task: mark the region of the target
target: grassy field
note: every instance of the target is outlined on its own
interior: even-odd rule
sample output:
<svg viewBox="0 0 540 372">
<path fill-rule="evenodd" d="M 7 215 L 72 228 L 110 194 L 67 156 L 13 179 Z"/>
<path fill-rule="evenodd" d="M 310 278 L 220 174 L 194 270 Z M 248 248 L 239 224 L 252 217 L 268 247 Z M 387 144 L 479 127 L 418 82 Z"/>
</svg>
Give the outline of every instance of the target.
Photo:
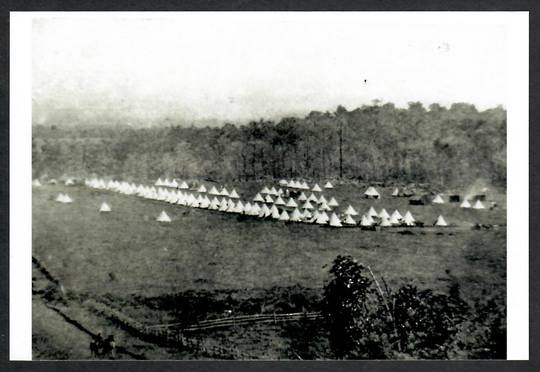
<svg viewBox="0 0 540 372">
<path fill-rule="evenodd" d="M 487 292 L 504 291 L 506 278 L 506 206 L 504 194 L 495 195 L 500 207 L 494 210 L 463 210 L 455 204 L 420 206 L 409 206 L 407 198 L 390 198 L 391 189 L 382 189 L 383 199 L 375 201 L 362 199 L 363 188 L 352 185 L 339 186 L 331 193 L 325 193 L 327 199 L 334 195 L 344 209 L 349 203 L 362 214 L 373 205 L 377 211 L 384 207 L 390 214 L 396 208 L 403 214 L 409 209 L 418 220 L 430 223 L 441 213 L 454 228 L 413 228 L 411 235 L 400 234 L 398 228 L 379 231 L 364 231 L 358 228 L 335 229 L 313 225 L 251 219 L 239 221 L 236 215 L 190 208 L 77 186 L 68 187 L 59 185 L 33 188 L 33 252 L 62 283 L 72 293 L 117 299 L 119 304 L 134 296 L 155 297 L 188 291 L 251 290 L 296 286 L 322 289 L 332 261 L 337 255 L 351 255 L 372 268 L 375 275 L 384 277 L 391 287 L 410 280 L 421 287 L 444 291 L 448 285 L 447 269 L 459 281 L 465 298 L 476 298 Z M 252 198 L 261 184 L 235 184 L 242 199 Z M 131 314 L 140 314 L 141 321 L 156 323 L 167 319 L 144 315 L 145 309 L 134 304 L 138 309 Z M 66 192 L 74 199 L 72 204 L 56 203 L 54 199 L 59 192 Z M 154 221 L 161 210 L 165 210 L 174 221 L 164 225 Z M 472 230 L 473 223 L 496 224 L 503 226 L 490 230 Z M 113 207 L 110 214 L 97 213 L 103 200 Z"/>
</svg>

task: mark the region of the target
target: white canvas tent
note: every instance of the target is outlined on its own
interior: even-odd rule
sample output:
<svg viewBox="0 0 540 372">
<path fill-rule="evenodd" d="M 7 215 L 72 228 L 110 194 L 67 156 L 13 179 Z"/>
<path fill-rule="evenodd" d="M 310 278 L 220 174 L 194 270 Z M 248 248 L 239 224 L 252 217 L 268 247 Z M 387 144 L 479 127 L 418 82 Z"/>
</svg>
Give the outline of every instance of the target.
<svg viewBox="0 0 540 372">
<path fill-rule="evenodd" d="M 349 205 L 345 212 L 345 214 L 352 216 L 357 216 L 358 214 L 358 212 L 350 205 Z"/>
<path fill-rule="evenodd" d="M 291 213 L 290 220 L 296 222 L 300 222 L 303 216 L 297 208 L 294 208 L 293 212 Z"/>
<path fill-rule="evenodd" d="M 338 207 L 339 205 L 339 204 L 335 198 L 333 196 L 328 203 L 329 206 L 332 207 Z"/>
<path fill-rule="evenodd" d="M 342 224 L 339 218 L 336 214 L 337 213 L 332 213 L 332 214 L 329 221 L 329 225 L 335 227 L 342 227 Z"/>
<path fill-rule="evenodd" d="M 39 179 L 34 179 L 32 182 L 32 186 L 38 187 L 42 186 L 41 181 L 40 183 Z"/>
<path fill-rule="evenodd" d="M 318 214 L 318 215 L 315 222 L 318 224 L 327 224 L 329 220 L 329 218 L 325 211 L 323 211 Z"/>
<path fill-rule="evenodd" d="M 322 192 L 322 190 L 318 184 L 315 184 L 311 190 L 314 192 Z"/>
<path fill-rule="evenodd" d="M 311 210 L 314 209 L 314 208 L 310 201 L 308 200 L 306 200 L 302 207 L 302 208 L 306 210 L 311 209 Z"/>
<path fill-rule="evenodd" d="M 344 221 L 343 222 L 344 224 L 349 225 L 356 225 L 356 221 L 354 220 L 350 214 L 346 214 L 346 217 Z"/>
<path fill-rule="evenodd" d="M 443 198 L 442 198 L 440 194 L 437 194 L 435 198 L 433 199 L 432 203 L 437 204 L 444 204 L 445 202 Z"/>
<path fill-rule="evenodd" d="M 389 219 L 390 217 L 390 216 L 386 210 L 386 209 L 383 208 L 379 214 L 380 219 L 381 218 L 385 218 Z"/>
<path fill-rule="evenodd" d="M 202 184 L 201 185 L 197 190 L 197 192 L 202 193 L 206 193 L 207 191 L 206 187 Z"/>
<path fill-rule="evenodd" d="M 275 200 L 274 204 L 277 205 L 284 205 L 286 204 L 284 200 L 280 197 L 282 196 L 277 196 L 279 197 Z"/>
<path fill-rule="evenodd" d="M 460 205 L 461 208 L 471 208 L 471 204 L 470 203 L 466 198 Z"/>
<path fill-rule="evenodd" d="M 324 188 L 329 189 L 331 189 L 335 187 L 329 182 L 331 181 L 327 181 L 325 185 L 324 184 Z"/>
<path fill-rule="evenodd" d="M 290 198 L 287 203 L 286 206 L 292 208 L 296 208 L 298 206 L 294 199 L 292 198 Z"/>
<path fill-rule="evenodd" d="M 378 215 L 376 211 L 373 206 L 371 206 L 367 214 L 368 216 L 373 217 L 378 217 Z"/>
<path fill-rule="evenodd" d="M 373 198 L 377 199 L 380 198 L 380 194 L 378 192 L 374 187 L 371 186 L 365 191 L 364 196 L 367 198 Z"/>
<path fill-rule="evenodd" d="M 111 212 L 111 209 L 109 205 L 105 202 L 103 202 L 100 207 L 99 212 Z"/>
<path fill-rule="evenodd" d="M 360 225 L 366 227 L 372 226 L 373 223 L 372 220 L 365 215 L 363 215 L 360 222 Z"/>
<path fill-rule="evenodd" d="M 168 215 L 165 211 L 162 211 L 159 216 L 158 215 L 157 221 L 160 222 L 170 223 L 171 221 L 170 217 Z"/>
<path fill-rule="evenodd" d="M 436 226 L 448 226 L 448 225 L 443 216 L 441 215 L 440 214 L 434 224 Z"/>
<path fill-rule="evenodd" d="M 274 201 L 272 197 L 268 194 L 265 199 L 265 202 L 270 204 L 273 203 L 274 203 Z"/>
<path fill-rule="evenodd" d="M 184 180 L 179 187 L 181 189 L 189 189 L 189 186 Z"/>
<path fill-rule="evenodd" d="M 237 199 L 239 199 L 239 196 L 236 190 L 234 188 L 230 194 L 230 198 Z"/>
<path fill-rule="evenodd" d="M 265 200 L 264 199 L 261 195 L 260 193 L 257 193 L 255 197 L 254 196 L 253 201 L 258 202 L 263 202 L 263 204 Z"/>
<path fill-rule="evenodd" d="M 301 193 L 298 198 L 299 201 L 304 202 L 307 200 L 307 197 L 304 192 L 301 192 Z"/>
<path fill-rule="evenodd" d="M 483 203 L 479 200 L 477 200 L 473 206 L 472 208 L 475 209 L 485 209 L 485 207 Z"/>
<path fill-rule="evenodd" d="M 391 196 L 395 197 L 399 196 L 399 189 L 396 187 L 392 193 Z"/>
</svg>

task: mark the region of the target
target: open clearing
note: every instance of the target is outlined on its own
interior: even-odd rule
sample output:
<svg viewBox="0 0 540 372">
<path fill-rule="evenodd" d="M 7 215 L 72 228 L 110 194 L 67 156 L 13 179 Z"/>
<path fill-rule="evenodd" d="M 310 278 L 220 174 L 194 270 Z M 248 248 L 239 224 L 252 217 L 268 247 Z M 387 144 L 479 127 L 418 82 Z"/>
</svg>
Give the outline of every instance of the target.
<svg viewBox="0 0 540 372">
<path fill-rule="evenodd" d="M 378 231 L 365 231 L 358 228 L 336 229 L 314 225 L 261 220 L 250 218 L 239 221 L 238 216 L 215 211 L 190 208 L 77 186 L 49 185 L 33 189 L 33 255 L 43 262 L 70 293 L 97 298 L 107 297 L 109 303 L 131 307 L 122 309 L 146 324 L 154 324 L 175 319 L 169 314 L 161 314 L 157 308 L 149 309 L 132 299 L 165 296 L 185 291 L 254 290 L 298 286 L 319 290 L 324 286 L 332 260 L 338 255 L 351 255 L 372 268 L 375 275 L 384 277 L 390 287 L 409 281 L 426 288 L 446 290 L 449 278 L 445 270 L 460 282 L 464 298 L 472 299 L 482 295 L 482 291 L 504 291 L 506 274 L 506 203 L 501 195 L 497 195 L 499 206 L 496 210 L 463 210 L 456 204 L 409 206 L 407 198 L 390 198 L 391 189 L 382 189 L 382 200 L 362 200 L 363 188 L 353 185 L 342 185 L 324 195 L 335 196 L 343 209 L 350 203 L 362 214 L 373 205 L 378 212 L 385 207 L 390 214 L 396 208 L 402 213 L 409 209 L 416 219 L 431 224 L 440 213 L 456 228 L 411 228 L 413 235 L 401 234 L 394 228 Z M 250 200 L 262 184 L 233 184 L 244 200 Z M 163 225 L 154 220 L 163 209 L 172 217 L 172 223 Z M 68 193 L 74 201 L 71 205 L 53 201 L 59 192 Z M 499 228 L 487 230 L 474 230 L 470 227 L 477 222 L 485 224 L 498 224 Z M 104 200 L 113 208 L 111 213 L 101 214 L 97 211 Z"/>
</svg>

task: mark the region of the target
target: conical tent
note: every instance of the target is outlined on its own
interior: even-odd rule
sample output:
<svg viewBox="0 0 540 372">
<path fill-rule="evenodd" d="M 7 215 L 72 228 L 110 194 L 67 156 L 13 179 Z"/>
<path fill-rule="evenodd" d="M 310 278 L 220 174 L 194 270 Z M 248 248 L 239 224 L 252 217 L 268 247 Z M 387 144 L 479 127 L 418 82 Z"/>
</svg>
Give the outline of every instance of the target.
<svg viewBox="0 0 540 372">
<path fill-rule="evenodd" d="M 329 206 L 332 207 L 338 207 L 339 205 L 339 204 L 335 198 L 333 196 L 328 203 Z"/>
<path fill-rule="evenodd" d="M 259 216 L 264 217 L 268 217 L 271 213 L 270 209 L 268 208 L 266 204 L 263 204 L 260 211 Z"/>
<path fill-rule="evenodd" d="M 196 190 L 200 193 L 206 193 L 207 191 L 206 187 L 203 184 Z"/>
<path fill-rule="evenodd" d="M 66 195 L 65 193 L 63 201 L 61 202 L 66 203 L 72 203 L 72 200 L 67 193 Z"/>
<path fill-rule="evenodd" d="M 244 205 L 244 208 L 243 213 L 247 215 L 250 215 L 251 214 L 252 206 L 250 202 L 246 202 Z"/>
<path fill-rule="evenodd" d="M 65 183 L 66 186 L 69 186 L 74 184 L 74 181 L 73 180 L 69 178 L 69 179 L 66 180 Z"/>
<path fill-rule="evenodd" d="M 163 222 L 170 223 L 171 221 L 170 217 L 168 215 L 165 211 L 162 211 L 158 217 L 157 220 L 159 222 Z"/>
<path fill-rule="evenodd" d="M 471 205 L 469 201 L 465 199 L 460 205 L 461 208 L 471 208 Z"/>
<path fill-rule="evenodd" d="M 328 180 L 324 186 L 324 188 L 328 189 L 332 189 L 334 187 Z"/>
<path fill-rule="evenodd" d="M 289 221 L 290 219 L 289 215 L 288 215 L 287 211 L 283 210 L 279 218 L 280 221 Z"/>
<path fill-rule="evenodd" d="M 220 205 L 220 204 L 219 200 L 215 197 L 214 197 L 211 202 L 208 208 L 212 210 L 218 210 Z"/>
<path fill-rule="evenodd" d="M 280 214 L 278 209 L 274 204 L 271 209 L 271 215 L 273 219 L 278 219 L 280 218 Z"/>
<path fill-rule="evenodd" d="M 284 205 L 286 204 L 284 200 L 280 197 L 282 196 L 277 196 L 279 197 L 275 200 L 274 204 L 279 205 Z"/>
<path fill-rule="evenodd" d="M 410 211 L 407 211 L 403 219 L 404 223 L 408 226 L 414 226 L 415 224 L 415 220 Z"/>
<path fill-rule="evenodd" d="M 378 215 L 376 211 L 373 206 L 371 206 L 367 214 L 369 215 L 367 216 L 374 217 L 378 217 Z"/>
<path fill-rule="evenodd" d="M 301 192 L 300 197 L 299 195 L 298 200 L 303 202 L 307 200 L 307 197 L 304 192 Z"/>
<path fill-rule="evenodd" d="M 358 212 L 350 205 L 349 205 L 345 212 L 345 214 L 352 216 L 354 216 L 358 215 Z"/>
<path fill-rule="evenodd" d="M 445 203 L 443 199 L 440 194 L 437 194 L 435 198 L 433 199 L 432 203 L 437 204 L 443 204 Z"/>
<path fill-rule="evenodd" d="M 63 202 L 65 197 L 64 194 L 60 193 L 59 193 L 57 197 L 55 199 L 56 202 Z"/>
<path fill-rule="evenodd" d="M 296 208 L 298 206 L 294 199 L 292 198 L 290 198 L 287 203 L 286 206 L 292 208 Z"/>
<path fill-rule="evenodd" d="M 199 201 L 199 207 L 205 209 L 209 208 L 210 204 L 210 200 L 205 196 L 206 197 L 201 197 L 201 199 Z"/>
<path fill-rule="evenodd" d="M 308 200 L 303 204 L 302 208 L 307 210 L 310 209 L 314 209 L 314 208 L 310 201 Z"/>
<path fill-rule="evenodd" d="M 226 212 L 233 213 L 236 211 L 236 206 L 233 201 L 232 203 L 229 203 L 227 208 Z"/>
<path fill-rule="evenodd" d="M 301 221 L 302 217 L 303 217 L 299 210 L 296 207 L 291 214 L 290 219 L 292 221 L 298 222 Z"/>
<path fill-rule="evenodd" d="M 394 197 L 400 196 L 399 195 L 399 189 L 396 187 L 392 193 L 391 195 Z"/>
<path fill-rule="evenodd" d="M 105 202 L 103 202 L 100 207 L 99 212 L 111 212 L 111 209 L 109 205 Z"/>
<path fill-rule="evenodd" d="M 381 221 L 380 226 L 383 227 L 388 227 L 392 226 L 392 224 L 389 218 L 382 218 Z"/>
<path fill-rule="evenodd" d="M 221 196 L 229 196 L 229 192 L 228 191 L 224 186 L 220 193 Z"/>
<path fill-rule="evenodd" d="M 279 194 L 275 187 L 272 187 L 269 193 L 271 195 L 278 196 Z"/>
<path fill-rule="evenodd" d="M 337 227 L 342 227 L 342 224 L 338 216 L 334 213 L 332 213 L 331 217 L 329 222 L 330 226 Z"/>
<path fill-rule="evenodd" d="M 265 186 L 264 186 L 260 193 L 263 194 L 267 194 L 271 191 Z"/>
<path fill-rule="evenodd" d="M 176 188 L 178 187 L 178 183 L 177 183 L 176 179 L 173 179 L 171 183 L 171 187 Z"/>
<path fill-rule="evenodd" d="M 260 193 L 257 193 L 255 197 L 254 196 L 253 201 L 258 202 L 263 202 L 264 204 L 264 199 L 261 195 Z"/>
<path fill-rule="evenodd" d="M 318 203 L 321 204 L 326 204 L 328 203 L 325 197 L 323 196 L 325 195 L 320 195 L 322 196 L 318 199 Z"/>
<path fill-rule="evenodd" d="M 230 198 L 237 199 L 239 199 L 239 196 L 236 190 L 234 188 L 230 194 Z"/>
<path fill-rule="evenodd" d="M 376 189 L 373 187 L 371 186 L 365 191 L 364 196 L 367 198 L 373 198 L 377 199 L 381 196 L 380 195 Z"/>
<path fill-rule="evenodd" d="M 189 186 L 184 180 L 179 187 L 181 189 L 189 189 Z"/>
<path fill-rule="evenodd" d="M 333 208 L 329 207 L 327 203 L 323 203 L 319 206 L 319 210 L 322 211 L 331 211 L 332 209 Z"/>
<path fill-rule="evenodd" d="M 319 213 L 315 222 L 318 224 L 324 224 L 328 223 L 329 219 L 328 215 L 323 211 Z"/>
<path fill-rule="evenodd" d="M 315 184 L 312 189 L 313 192 L 322 192 L 322 190 L 319 186 L 318 184 Z"/>
<path fill-rule="evenodd" d="M 318 198 L 312 193 L 311 194 L 308 198 L 307 200 L 313 202 L 318 202 Z"/>
<path fill-rule="evenodd" d="M 220 203 L 220 205 L 218 210 L 223 212 L 227 211 L 228 207 L 229 207 L 228 203 L 226 199 L 222 199 Z"/>
<path fill-rule="evenodd" d="M 258 216 L 261 211 L 261 208 L 258 203 L 254 203 L 252 206 L 251 210 L 251 214 L 255 216 Z"/>
<path fill-rule="evenodd" d="M 378 214 L 380 218 L 388 218 L 389 220 L 390 216 L 386 210 L 386 209 L 383 208 L 379 214 Z"/>
<path fill-rule="evenodd" d="M 278 190 L 278 195 L 283 195 L 284 193 L 284 192 L 280 187 Z"/>
<path fill-rule="evenodd" d="M 394 212 L 390 218 L 389 222 L 390 222 L 391 225 L 400 225 L 401 223 L 401 218 L 399 218 Z"/>
<path fill-rule="evenodd" d="M 212 186 L 211 190 L 209 192 L 210 195 L 219 195 L 219 193 L 215 186 Z"/>
<path fill-rule="evenodd" d="M 240 214 L 244 212 L 244 206 L 241 200 L 239 200 L 236 205 L 235 213 L 236 211 L 236 213 L 240 213 Z"/>
<path fill-rule="evenodd" d="M 399 220 L 400 220 L 404 217 L 398 212 L 400 211 L 396 210 L 392 213 L 391 218 L 391 219 L 393 218 Z"/>
<path fill-rule="evenodd" d="M 265 202 L 271 204 L 269 203 L 274 203 L 274 202 L 273 198 L 269 195 L 267 195 L 265 199 Z"/>
<path fill-rule="evenodd" d="M 473 206 L 473 209 L 485 209 L 485 207 L 481 201 L 479 200 L 477 200 Z"/>
<path fill-rule="evenodd" d="M 304 222 L 311 222 L 308 220 L 311 220 L 313 216 L 313 215 L 310 211 L 306 209 L 306 210 L 303 211 L 303 214 Z"/>
<path fill-rule="evenodd" d="M 352 218 L 350 214 L 346 214 L 346 217 L 344 221 L 343 222 L 344 224 L 349 225 L 356 225 L 356 221 Z"/>
<path fill-rule="evenodd" d="M 360 225 L 365 227 L 370 226 L 372 226 L 372 221 L 365 215 L 363 215 L 360 222 Z"/>
<path fill-rule="evenodd" d="M 437 226 L 448 226 L 448 225 L 443 216 L 441 215 L 439 215 L 434 225 Z"/>
<path fill-rule="evenodd" d="M 309 186 L 305 180 L 301 185 L 301 187 L 300 188 L 305 190 L 309 190 Z"/>
</svg>

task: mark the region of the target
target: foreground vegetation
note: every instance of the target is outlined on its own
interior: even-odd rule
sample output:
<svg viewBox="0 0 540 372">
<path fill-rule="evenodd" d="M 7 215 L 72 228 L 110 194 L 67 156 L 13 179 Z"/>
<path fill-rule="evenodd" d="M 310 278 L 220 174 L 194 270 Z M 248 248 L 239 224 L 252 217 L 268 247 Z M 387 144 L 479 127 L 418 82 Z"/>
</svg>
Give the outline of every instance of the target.
<svg viewBox="0 0 540 372">
<path fill-rule="evenodd" d="M 410 208 L 419 219 L 429 221 L 441 212 L 451 221 L 459 221 L 458 227 L 442 229 L 416 228 L 403 235 L 398 230 L 368 231 L 357 229 L 333 229 L 309 225 L 288 225 L 277 221 L 239 220 L 234 216 L 213 211 L 189 209 L 160 202 L 79 187 L 45 186 L 33 189 L 33 254 L 43 262 L 65 288 L 64 302 L 81 310 L 87 300 L 98 301 L 146 325 L 173 323 L 192 324 L 202 320 L 220 318 L 228 311 L 233 315 L 266 314 L 296 312 L 320 312 L 326 314 L 324 322 L 307 319 L 298 323 L 259 325 L 207 331 L 192 335 L 200 349 L 195 350 L 152 345 L 95 314 L 80 316 L 88 322 L 117 335 L 119 344 L 156 359 L 229 358 L 253 359 L 400 358 L 504 358 L 506 263 L 505 194 L 493 196 L 504 207 L 495 210 L 467 211 L 451 204 L 408 207 L 406 199 L 388 197 L 392 188 L 380 190 L 384 197 L 376 202 L 358 199 L 365 187 L 354 184 L 338 184 L 333 192 L 341 203 L 352 203 L 361 212 L 375 204 L 376 209 Z M 35 338 L 42 358 L 47 358 L 46 340 L 60 339 L 49 335 L 55 330 L 37 321 Z M 262 184 L 234 183 L 240 194 L 250 197 Z M 59 345 L 51 349 L 52 357 L 84 356 L 86 351 L 75 350 L 68 356 Z M 53 202 L 58 192 L 68 192 L 75 202 L 69 205 Z M 161 225 L 154 220 L 162 209 L 174 219 L 170 225 Z M 474 230 L 470 227 L 476 222 L 501 225 L 498 229 Z M 113 206 L 109 215 L 98 214 L 102 200 Z M 348 308 L 351 298 L 365 298 L 364 306 Z M 356 284 L 350 292 L 346 285 L 350 276 Z M 45 301 L 56 301 L 55 296 L 48 296 Z"/>
</svg>

